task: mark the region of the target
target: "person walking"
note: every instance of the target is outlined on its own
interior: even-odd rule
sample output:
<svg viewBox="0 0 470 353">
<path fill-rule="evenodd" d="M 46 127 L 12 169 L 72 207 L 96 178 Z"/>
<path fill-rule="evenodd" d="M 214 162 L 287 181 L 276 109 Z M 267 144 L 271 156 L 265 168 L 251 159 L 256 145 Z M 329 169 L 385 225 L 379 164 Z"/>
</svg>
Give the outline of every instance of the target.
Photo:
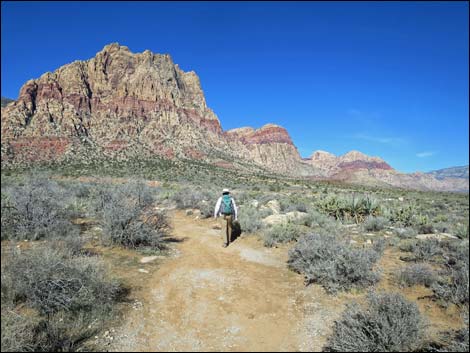
<svg viewBox="0 0 470 353">
<path fill-rule="evenodd" d="M 229 189 L 224 188 L 222 192 L 222 196 L 218 200 L 215 207 L 214 213 L 214 217 L 216 220 L 218 216 L 222 215 L 226 221 L 225 240 L 222 246 L 226 247 L 230 244 L 232 234 L 233 222 L 237 220 L 237 207 L 235 201 L 231 195 Z"/>
</svg>

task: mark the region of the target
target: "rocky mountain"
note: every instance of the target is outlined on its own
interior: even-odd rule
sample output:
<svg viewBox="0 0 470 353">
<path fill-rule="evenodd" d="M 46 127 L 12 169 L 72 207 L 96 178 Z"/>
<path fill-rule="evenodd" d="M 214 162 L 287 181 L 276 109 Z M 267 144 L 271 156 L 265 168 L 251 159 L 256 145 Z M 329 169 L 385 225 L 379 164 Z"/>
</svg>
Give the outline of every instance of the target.
<svg viewBox="0 0 470 353">
<path fill-rule="evenodd" d="M 469 179 L 469 165 L 465 166 L 462 166 L 446 168 L 433 171 L 427 173 L 425 174 L 431 175 L 440 180 L 442 180 L 446 178 L 458 178 Z"/>
<path fill-rule="evenodd" d="M 328 152 L 316 151 L 307 159 L 301 158 L 286 129 L 274 124 L 268 124 L 258 129 L 246 127 L 224 131 L 216 114 L 207 106 L 199 78 L 193 71 L 187 72 L 181 70 L 168 54 L 155 54 L 147 50 L 142 53 L 133 53 L 125 46 L 114 43 L 106 46 L 90 60 L 73 62 L 25 83 L 21 89 L 18 100 L 3 107 L 2 98 L 1 125 L 1 155 L 2 165 L 6 165 L 48 161 L 88 160 L 97 156 L 124 159 L 138 156 L 142 158 L 158 156 L 170 159 L 186 159 L 198 160 L 229 168 L 239 167 L 270 171 L 287 175 L 334 179 L 354 182 L 425 188 L 429 185 L 444 190 L 455 188 L 453 177 L 439 180 L 432 175 L 406 175 L 396 172 L 384 161 L 377 157 L 370 157 L 357 151 L 352 151 L 338 157 Z"/>
<path fill-rule="evenodd" d="M 354 171 L 364 169 L 369 170 L 373 169 L 388 170 L 394 169 L 379 157 L 370 157 L 358 151 L 353 150 L 343 155 L 338 157 L 333 154 L 323 151 L 315 151 L 310 158 L 303 160 L 306 162 L 321 170 L 325 171 L 328 176 L 333 176 L 338 173 L 346 171 Z"/>
<path fill-rule="evenodd" d="M 457 173 L 451 175 L 450 173 L 444 178 L 436 178 L 433 174 L 417 173 L 401 173 L 395 170 L 381 158 L 368 156 L 358 151 L 351 151 L 341 156 L 336 156 L 333 154 L 323 151 L 315 151 L 310 158 L 304 159 L 304 161 L 325 172 L 327 179 L 339 180 L 341 181 L 360 184 L 382 186 L 389 186 L 425 190 L 449 191 L 449 190 L 462 192 L 469 190 L 468 178 L 456 178 Z M 464 176 L 464 170 L 457 175 Z"/>
</svg>

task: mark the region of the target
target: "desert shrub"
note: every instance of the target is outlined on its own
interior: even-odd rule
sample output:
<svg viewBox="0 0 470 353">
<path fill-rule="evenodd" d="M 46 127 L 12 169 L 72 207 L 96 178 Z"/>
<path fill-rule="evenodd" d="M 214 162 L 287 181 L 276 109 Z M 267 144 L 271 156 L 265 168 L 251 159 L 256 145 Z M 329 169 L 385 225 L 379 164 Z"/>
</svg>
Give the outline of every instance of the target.
<svg viewBox="0 0 470 353">
<path fill-rule="evenodd" d="M 268 247 L 272 247 L 279 243 L 285 243 L 296 240 L 302 235 L 306 233 L 305 228 L 296 224 L 289 222 L 288 223 L 275 225 L 267 229 L 263 233 L 264 245 Z"/>
<path fill-rule="evenodd" d="M 413 253 L 411 257 L 403 258 L 403 260 L 412 261 L 428 261 L 432 262 L 442 258 L 443 250 L 438 240 L 434 239 L 428 239 L 424 240 L 411 240 L 404 242 L 399 246 L 400 250 Z"/>
<path fill-rule="evenodd" d="M 469 301 L 469 268 L 468 253 L 465 261 L 458 261 L 452 265 L 448 264 L 438 280 L 432 284 L 432 288 L 435 296 L 445 304 L 449 302 L 459 305 L 468 305 Z"/>
<path fill-rule="evenodd" d="M 99 328 L 111 317 L 114 305 L 122 292 L 120 285 L 108 275 L 105 267 L 95 258 L 76 256 L 63 249 L 51 249 L 48 244 L 21 251 L 13 248 L 8 256 L 8 260 L 2 262 L 1 281 L 2 313 L 2 351 L 68 351 L 79 350 L 87 339 L 94 335 Z"/>
<path fill-rule="evenodd" d="M 1 352 L 27 352 L 42 351 L 38 348 L 42 346 L 42 341 L 39 340 L 37 336 L 36 331 L 41 321 L 39 318 L 19 314 L 12 311 L 2 313 L 1 328 Z"/>
<path fill-rule="evenodd" d="M 450 352 L 469 352 L 469 313 L 468 306 L 463 309 L 464 323 L 465 326 L 455 332 L 452 336 L 451 342 L 445 347 L 445 351 Z"/>
<path fill-rule="evenodd" d="M 104 239 L 112 243 L 132 248 L 144 248 L 161 249 L 165 248 L 165 242 L 170 226 L 167 218 L 164 212 L 156 211 L 151 207 L 155 199 L 155 191 L 142 182 L 137 181 L 121 185 L 99 189 L 96 201 L 96 207 L 104 232 Z"/>
<path fill-rule="evenodd" d="M 314 206 L 322 212 L 330 216 L 340 220 L 352 220 L 358 223 L 362 222 L 366 216 L 377 216 L 382 213 L 382 209 L 379 203 L 375 198 L 368 196 L 357 196 L 354 194 L 341 197 L 333 196 L 329 196 L 323 199 L 318 200 Z"/>
<path fill-rule="evenodd" d="M 363 224 L 364 230 L 369 231 L 379 231 L 383 229 L 388 225 L 388 221 L 386 218 L 379 216 L 376 217 L 372 216 L 368 216 L 365 220 Z"/>
<path fill-rule="evenodd" d="M 413 216 L 416 214 L 416 210 L 414 206 L 410 204 L 401 207 L 393 208 L 389 211 L 389 215 L 388 215 L 391 222 L 397 225 L 404 227 L 409 227 L 413 225 L 414 224 L 413 220 Z"/>
<path fill-rule="evenodd" d="M 429 265 L 423 264 L 417 263 L 419 264 L 413 264 L 406 267 L 399 272 L 397 276 L 398 282 L 402 285 L 406 286 L 423 285 L 429 288 L 436 280 L 436 276 L 433 270 Z"/>
<path fill-rule="evenodd" d="M 449 224 L 445 222 L 439 222 L 434 224 L 433 225 L 433 229 L 441 233 L 445 233 L 449 232 L 451 228 Z"/>
<path fill-rule="evenodd" d="M 9 311 L 2 315 L 2 340 L 1 344 L 2 352 L 62 352 L 85 351 L 97 351 L 97 347 L 93 345 L 89 339 L 98 334 L 109 314 L 100 310 L 98 312 L 92 313 L 81 313 L 74 315 L 70 315 L 64 312 L 60 312 L 46 316 L 42 316 L 17 313 L 13 311 Z"/>
<path fill-rule="evenodd" d="M 204 200 L 198 203 L 197 207 L 200 211 L 200 214 L 201 218 L 208 218 L 212 216 L 213 216 L 214 210 L 214 205 L 210 204 L 208 201 Z"/>
<path fill-rule="evenodd" d="M 309 227 L 313 227 L 318 226 L 322 227 L 323 226 L 334 222 L 333 218 L 326 215 L 318 212 L 314 210 L 309 210 L 306 215 L 302 218 L 302 224 Z"/>
<path fill-rule="evenodd" d="M 413 218 L 413 222 L 414 226 L 419 233 L 424 234 L 428 234 L 433 233 L 434 229 L 433 225 L 429 222 L 429 218 L 427 216 L 421 215 L 415 215 Z"/>
<path fill-rule="evenodd" d="M 469 237 L 469 225 L 461 224 L 459 224 L 454 228 L 453 233 L 454 235 L 461 239 L 468 239 Z"/>
<path fill-rule="evenodd" d="M 373 270 L 373 266 L 381 256 L 380 247 L 366 249 L 354 247 L 344 239 L 324 234 L 307 234 L 299 239 L 295 246 L 289 252 L 288 266 L 293 270 L 305 275 L 307 284 L 314 283 L 318 283 L 325 287 L 326 290 L 333 293 L 339 290 L 345 290 L 355 287 L 366 287 L 377 282 L 380 276 Z"/>
<path fill-rule="evenodd" d="M 296 194 L 292 194 L 291 196 L 285 197 L 280 198 L 279 203 L 280 201 L 280 208 L 281 212 L 285 213 L 295 211 L 303 212 L 307 212 L 308 208 L 304 198 L 302 198 L 298 195 Z"/>
<path fill-rule="evenodd" d="M 44 238 L 61 237 L 71 234 L 76 234 L 79 230 L 77 226 L 73 225 L 70 221 L 73 215 L 68 207 L 71 201 L 70 197 L 56 182 L 38 178 L 40 179 L 27 180 L 24 185 L 17 185 L 6 188 L 2 191 L 2 239 L 23 239 L 36 240 Z"/>
<path fill-rule="evenodd" d="M 393 232 L 394 232 L 395 235 L 402 239 L 406 239 L 415 238 L 417 234 L 416 230 L 413 228 L 395 228 Z"/>
<path fill-rule="evenodd" d="M 108 279 L 104 266 L 95 258 L 90 258 L 81 256 L 75 257 L 66 252 L 44 246 L 40 246 L 27 251 L 16 251 L 2 266 L 2 301 L 6 299 L 16 304 L 24 302 L 29 306 L 37 310 L 42 314 L 49 314 L 63 310 L 72 312 L 84 310 L 89 311 L 99 307 L 107 306 L 115 299 L 118 288 L 116 283 Z"/>
<path fill-rule="evenodd" d="M 340 320 L 335 322 L 334 331 L 327 343 L 325 351 L 344 352 L 394 352 L 413 351 L 419 347 L 423 336 L 423 327 L 419 310 L 416 304 L 408 301 L 401 295 L 397 293 L 369 293 L 367 306 L 362 306 L 357 303 L 353 303 L 348 305 Z"/>
<path fill-rule="evenodd" d="M 176 205 L 178 209 L 197 208 L 201 201 L 207 201 L 212 199 L 214 197 L 208 192 L 202 191 L 197 189 L 186 187 L 176 192 L 172 195 L 172 199 Z"/>
<path fill-rule="evenodd" d="M 250 206 L 244 206 L 240 207 L 238 217 L 241 229 L 247 233 L 252 233 L 262 228 L 263 224 L 262 220 L 264 215 L 263 211 L 257 209 L 257 208 Z"/>
<path fill-rule="evenodd" d="M 109 239 L 113 243 L 132 248 L 141 248 L 164 249 L 170 226 L 167 218 L 164 212 L 159 212 L 151 210 L 142 210 L 122 199 L 114 199 L 107 204 L 103 210 L 103 220 L 102 220 L 105 239 Z"/>
</svg>

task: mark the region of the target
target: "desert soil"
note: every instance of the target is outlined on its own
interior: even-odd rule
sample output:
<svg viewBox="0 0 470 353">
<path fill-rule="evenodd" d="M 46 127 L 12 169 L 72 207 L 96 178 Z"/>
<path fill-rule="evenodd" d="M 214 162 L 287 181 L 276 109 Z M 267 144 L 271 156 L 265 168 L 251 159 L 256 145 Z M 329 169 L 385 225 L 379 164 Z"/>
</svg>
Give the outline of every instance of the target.
<svg viewBox="0 0 470 353">
<path fill-rule="evenodd" d="M 321 351 L 331 333 L 335 320 L 339 318 L 347 302 L 363 301 L 368 290 L 360 291 L 341 292 L 335 296 L 329 295 L 318 285 L 305 286 L 302 276 L 289 270 L 286 265 L 288 245 L 278 248 L 267 248 L 254 236 L 241 236 L 227 248 L 222 248 L 222 230 L 213 228 L 217 223 L 220 227 L 223 221 L 195 219 L 181 211 L 171 211 L 170 216 L 172 221 L 174 238 L 180 241 L 173 243 L 170 257 L 156 256 L 154 261 L 141 263 L 145 255 L 121 248 L 101 248 L 102 256 L 111 266 L 112 271 L 131 289 L 129 301 L 122 310 L 122 320 L 103 336 L 96 338 L 111 351 Z M 443 309 L 432 300 L 430 289 L 420 286 L 409 288 L 398 288 L 393 279 L 398 270 L 406 264 L 399 260 L 401 254 L 394 248 L 388 248 L 378 265 L 383 275 L 376 290 L 399 291 L 409 299 L 417 303 L 425 319 L 428 335 L 435 336 L 438 332 L 461 327 L 462 321 L 458 311 L 453 305 Z"/>
<path fill-rule="evenodd" d="M 320 351 L 332 327 L 334 319 L 339 316 L 343 308 L 344 298 L 327 296 L 320 286 L 305 286 L 301 277 L 286 268 L 287 249 L 265 249 L 261 242 L 253 237 L 240 237 L 227 248 L 222 248 L 221 230 L 213 229 L 216 220 L 197 220 L 178 211 L 172 214 L 174 236 L 182 241 L 176 244 L 177 253 L 156 265 L 139 263 L 139 268 L 149 272 L 140 272 L 134 268 L 127 276 L 130 281 L 139 280 L 139 289 L 133 295 L 135 301 L 126 314 L 122 326 L 113 333 L 114 339 L 108 349 L 119 351 Z"/>
</svg>

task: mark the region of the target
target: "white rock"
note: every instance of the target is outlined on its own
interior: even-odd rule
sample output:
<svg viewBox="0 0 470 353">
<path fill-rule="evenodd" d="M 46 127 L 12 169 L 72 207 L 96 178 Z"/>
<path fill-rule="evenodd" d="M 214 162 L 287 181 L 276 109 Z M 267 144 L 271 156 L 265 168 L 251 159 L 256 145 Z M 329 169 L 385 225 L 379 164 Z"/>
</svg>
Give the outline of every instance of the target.
<svg viewBox="0 0 470 353">
<path fill-rule="evenodd" d="M 294 211 L 293 212 L 289 212 L 285 214 L 274 214 L 267 217 L 262 220 L 262 221 L 265 225 L 269 225 L 284 224 L 290 221 L 294 221 L 300 219 L 306 215 L 308 214 L 304 212 Z"/>
<path fill-rule="evenodd" d="M 146 256 L 148 257 L 143 257 L 140 261 L 140 263 L 148 263 L 154 261 L 159 257 L 157 256 Z"/>
<path fill-rule="evenodd" d="M 253 200 L 248 204 L 251 206 L 255 208 L 258 208 L 259 204 L 259 201 L 257 200 Z"/>
<path fill-rule="evenodd" d="M 416 238 L 421 240 L 432 239 L 436 239 L 439 241 L 446 239 L 459 239 L 459 238 L 453 235 L 446 233 L 438 233 L 436 234 L 420 234 L 416 235 Z"/>
<path fill-rule="evenodd" d="M 280 205 L 279 201 L 275 200 L 271 200 L 265 205 L 272 210 L 274 214 L 279 214 L 280 212 Z"/>
<path fill-rule="evenodd" d="M 148 275 L 149 271 L 148 270 L 142 269 L 138 269 L 138 272 L 145 273 L 147 273 Z"/>
</svg>

